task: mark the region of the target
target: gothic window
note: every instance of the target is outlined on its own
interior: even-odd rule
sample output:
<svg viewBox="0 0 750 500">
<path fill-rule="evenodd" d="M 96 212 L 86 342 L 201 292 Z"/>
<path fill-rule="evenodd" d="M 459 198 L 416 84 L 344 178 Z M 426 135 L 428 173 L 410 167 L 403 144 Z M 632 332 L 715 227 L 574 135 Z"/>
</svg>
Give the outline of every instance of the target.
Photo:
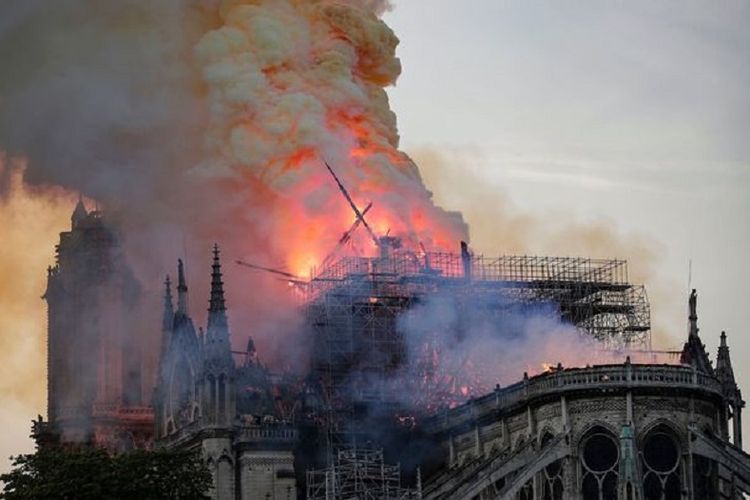
<svg viewBox="0 0 750 500">
<path fill-rule="evenodd" d="M 534 493 L 533 480 L 529 480 L 521 489 L 518 494 L 518 500 L 534 500 Z"/>
<path fill-rule="evenodd" d="M 681 496 L 680 471 L 680 452 L 676 441 L 669 430 L 661 427 L 650 432 L 644 441 L 641 454 L 642 460 L 644 488 L 644 495 L 646 500 L 679 500 Z"/>
<path fill-rule="evenodd" d="M 563 496 L 563 474 L 562 461 L 558 460 L 545 467 L 541 475 L 542 483 L 542 500 L 562 500 Z M 552 433 L 546 432 L 541 441 L 542 450 L 553 438 Z"/>
<path fill-rule="evenodd" d="M 583 439 L 580 451 L 582 490 L 583 500 L 615 500 L 617 496 L 617 489 L 619 454 L 618 442 L 610 433 L 603 429 L 594 429 Z"/>
<path fill-rule="evenodd" d="M 562 460 L 558 460 L 545 468 L 542 475 L 543 481 L 543 500 L 563 500 Z"/>
<path fill-rule="evenodd" d="M 186 359 L 182 356 L 175 366 L 172 376 L 170 400 L 171 404 L 171 415 L 177 420 L 179 425 L 184 425 L 186 419 L 182 414 L 187 408 L 191 400 L 192 386 L 193 385 L 190 367 Z"/>
</svg>

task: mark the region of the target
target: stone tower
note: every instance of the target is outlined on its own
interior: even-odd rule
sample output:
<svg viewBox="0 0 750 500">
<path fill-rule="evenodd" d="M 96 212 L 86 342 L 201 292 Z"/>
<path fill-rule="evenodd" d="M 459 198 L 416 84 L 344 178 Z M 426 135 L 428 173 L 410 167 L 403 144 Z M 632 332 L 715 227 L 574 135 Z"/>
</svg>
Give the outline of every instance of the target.
<svg viewBox="0 0 750 500">
<path fill-rule="evenodd" d="M 143 446 L 150 440 L 151 410 L 142 403 L 141 360 L 139 347 L 131 325 L 140 292 L 139 286 L 122 253 L 117 232 L 98 211 L 88 212 L 80 199 L 71 217 L 71 230 L 60 234 L 55 266 L 49 268 L 47 289 L 44 297 L 48 306 L 48 409 L 49 429 L 61 443 L 92 445 L 115 449 Z"/>
<path fill-rule="evenodd" d="M 199 451 L 214 476 L 211 497 L 217 500 L 264 500 L 268 498 L 291 499 L 297 495 L 292 453 L 296 440 L 296 430 L 287 422 L 282 422 L 274 405 L 270 376 L 255 357 L 253 345 L 249 340 L 244 366 L 236 366 L 232 353 L 223 285 L 219 249 L 214 245 L 211 278 L 211 287 L 206 331 L 197 334 L 188 312 L 187 287 L 182 262 L 178 266 L 178 310 L 173 311 L 170 282 L 167 278 L 162 327 L 162 353 L 154 405 L 156 413 L 156 446 Z"/>
</svg>

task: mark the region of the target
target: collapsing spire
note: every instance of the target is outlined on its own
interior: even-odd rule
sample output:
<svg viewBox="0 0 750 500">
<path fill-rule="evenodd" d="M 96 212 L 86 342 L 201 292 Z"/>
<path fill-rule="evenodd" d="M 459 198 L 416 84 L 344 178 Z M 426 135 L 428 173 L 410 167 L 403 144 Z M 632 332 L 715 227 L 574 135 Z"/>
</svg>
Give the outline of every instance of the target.
<svg viewBox="0 0 750 500">
<path fill-rule="evenodd" d="M 177 288 L 178 294 L 178 312 L 182 313 L 187 316 L 188 314 L 188 304 L 187 293 L 188 289 L 186 284 L 183 261 L 180 259 L 178 259 L 178 284 Z"/>
</svg>

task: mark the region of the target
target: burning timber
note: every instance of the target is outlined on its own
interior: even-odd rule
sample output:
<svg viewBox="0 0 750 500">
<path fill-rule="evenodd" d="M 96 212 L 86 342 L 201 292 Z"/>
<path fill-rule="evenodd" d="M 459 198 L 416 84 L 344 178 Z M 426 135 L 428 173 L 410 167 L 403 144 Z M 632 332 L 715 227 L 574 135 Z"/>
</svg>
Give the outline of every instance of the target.
<svg viewBox="0 0 750 500">
<path fill-rule="evenodd" d="M 375 304 L 366 308 L 376 322 L 380 311 L 383 317 L 389 316 L 388 309 L 397 314 L 426 296 L 446 290 L 463 295 L 468 301 L 473 297 L 487 297 L 499 309 L 519 304 L 548 303 L 558 308 L 562 320 L 574 324 L 611 348 L 635 348 L 650 349 L 650 312 L 645 286 L 628 283 L 627 261 L 598 259 L 532 256 L 504 256 L 493 258 L 470 255 L 466 249 L 462 255 L 447 253 L 417 253 L 400 251 L 379 258 L 345 257 L 327 267 L 313 272 L 313 277 L 307 284 L 307 299 L 312 314 L 322 313 L 328 325 L 336 317 L 336 300 L 342 300 L 342 305 Z"/>
<path fill-rule="evenodd" d="M 436 253 L 417 254 L 399 249 L 393 249 L 376 258 L 344 257 L 332 265 L 316 271 L 305 289 L 308 320 L 316 343 L 314 368 L 323 384 L 326 403 L 334 413 L 345 412 L 332 420 L 345 424 L 345 436 L 351 436 L 351 423 L 360 406 L 371 412 L 373 406 L 391 405 L 393 412 L 399 407 L 396 391 L 403 391 L 403 384 L 394 387 L 387 381 L 407 363 L 420 372 L 410 374 L 409 380 L 421 380 L 421 385 L 412 388 L 411 412 L 427 412 L 464 402 L 470 391 L 478 389 L 471 379 L 471 367 L 461 363 L 450 367 L 428 366 L 433 360 L 406 359 L 416 354 L 407 352 L 404 328 L 400 320 L 406 312 L 436 296 L 447 294 L 456 302 L 459 314 L 476 317 L 478 307 L 482 316 L 501 325 L 509 317 L 533 307 L 545 306 L 554 310 L 560 321 L 572 324 L 611 349 L 650 349 L 650 321 L 648 300 L 643 286 L 629 284 L 626 261 L 524 256 L 487 257 L 471 255 L 464 244 L 462 254 Z M 432 345 L 427 337 L 419 353 L 440 354 L 441 345 Z M 330 437 L 336 443 L 340 435 Z"/>
</svg>

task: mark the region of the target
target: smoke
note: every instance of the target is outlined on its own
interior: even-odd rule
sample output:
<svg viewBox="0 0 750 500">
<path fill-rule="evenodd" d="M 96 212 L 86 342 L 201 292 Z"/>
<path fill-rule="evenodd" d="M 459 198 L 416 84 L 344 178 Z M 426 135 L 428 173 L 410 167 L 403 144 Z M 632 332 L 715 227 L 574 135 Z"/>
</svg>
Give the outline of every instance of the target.
<svg viewBox="0 0 750 500">
<path fill-rule="evenodd" d="M 485 395 L 497 385 L 505 385 L 517 382 L 525 374 L 533 376 L 561 365 L 565 367 L 578 367 L 587 365 L 623 363 L 627 356 L 634 357 L 633 362 L 643 361 L 643 357 L 626 349 L 616 351 L 605 349 L 603 345 L 571 324 L 561 321 L 557 304 L 550 303 L 523 304 L 509 300 L 497 294 L 463 294 L 446 291 L 427 297 L 425 301 L 402 314 L 398 322 L 399 330 L 406 341 L 408 365 L 393 387 L 412 387 L 403 402 L 414 403 L 414 394 L 423 394 L 426 400 L 423 409 L 435 409 L 435 405 L 454 406 L 464 402 L 469 398 Z M 667 360 L 662 358 L 648 360 L 654 362 Z"/>
<path fill-rule="evenodd" d="M 373 366 L 393 366 L 394 352 L 379 350 L 375 344 L 366 352 L 359 354 L 365 358 L 354 362 L 357 367 L 349 376 L 344 392 L 355 401 L 364 395 L 382 393 L 385 401 L 399 403 L 410 417 L 428 415 L 440 409 L 458 406 L 469 399 L 485 395 L 496 387 L 515 383 L 525 375 L 533 376 L 558 367 L 577 367 L 589 365 L 623 363 L 629 355 L 633 362 L 674 363 L 669 357 L 625 349 L 611 350 L 577 327 L 560 319 L 560 311 L 554 302 L 520 303 L 497 293 L 483 293 L 472 290 L 443 290 L 422 298 L 420 302 L 399 315 L 395 325 L 398 338 L 404 339 L 404 357 L 396 356 L 398 365 L 385 374 L 371 370 Z M 375 407 L 373 417 L 382 418 Z"/>
<path fill-rule="evenodd" d="M 293 273 L 304 274 L 334 247 L 339 236 L 355 218 L 322 162 L 330 162 L 360 207 L 371 201 L 370 223 L 377 233 L 399 236 L 415 246 L 419 241 L 431 248 L 450 248 L 468 232 L 459 215 L 445 212 L 434 205 L 414 163 L 399 150 L 395 116 L 390 109 L 384 87 L 394 84 L 401 70 L 395 51 L 399 39 L 371 10 L 343 2 L 269 2 L 235 2 L 222 10 L 222 25 L 203 36 L 195 50 L 207 94 L 210 117 L 206 134 L 206 160 L 202 166 L 211 176 L 224 171 L 230 180 L 255 200 L 264 199 L 263 221 L 258 224 L 274 255 L 279 255 Z M 364 238 L 356 242 L 365 252 L 372 251 L 372 244 Z M 373 7 L 373 2 L 361 2 L 364 7 Z"/>
<path fill-rule="evenodd" d="M 19 370 L 28 377 L 26 402 L 41 406 L 44 327 L 31 319 L 39 317 L 44 266 L 52 263 L 55 233 L 66 228 L 73 201 L 69 193 L 78 191 L 98 202 L 121 227 L 127 257 L 143 287 L 143 308 L 131 330 L 145 336 L 152 353 L 157 352 L 161 275 L 172 270 L 177 256 L 186 258 L 194 317 L 201 323 L 209 276 L 211 243 L 221 243 L 226 267 L 238 257 L 303 275 L 327 255 L 355 217 L 322 163 L 328 161 L 360 207 L 373 203 L 367 218 L 376 234 L 398 236 L 415 248 L 421 243 L 429 250 L 455 250 L 457 241 L 468 238 L 468 228 L 459 213 L 445 211 L 436 204 L 415 163 L 399 149 L 398 127 L 384 88 L 395 83 L 402 69 L 395 54 L 399 38 L 377 17 L 391 6 L 387 1 L 279 0 L 148 0 L 39 2 L 6 0 L 0 25 L 0 65 L 5 69 L 0 84 L 0 148 L 29 159 L 23 177 L 4 175 L 0 192 L 2 241 L 18 241 L 15 249 L 3 251 L 0 264 L 34 287 L 11 297 L 12 280 L 3 285 L 3 304 L 14 304 L 2 329 L 11 332 L 28 323 L 29 335 L 4 351 L 26 362 Z M 241 268 L 225 268 L 229 312 L 235 346 L 244 346 L 248 333 L 253 335 L 265 360 L 278 366 L 296 365 L 308 350 L 295 333 L 300 331 L 285 282 Z M 468 210 L 476 236 L 500 235 L 491 251 L 533 248 L 524 235 L 533 224 L 523 216 L 480 221 Z M 528 332 L 541 347 L 552 341 L 554 330 L 575 345 L 573 333 L 541 315 L 513 328 L 513 338 Z M 469 349 L 470 345 L 445 336 L 443 350 L 454 350 L 458 359 L 487 353 Z M 465 333 L 487 348 L 503 336 L 487 326 Z M 368 255 L 376 250 L 364 231 L 358 231 L 351 244 L 354 251 Z M 503 352 L 518 353 L 531 345 L 510 343 Z M 498 207 L 496 194 L 481 194 L 481 200 Z M 465 185 L 465 192 L 476 196 L 479 185 Z M 414 326 L 415 337 L 431 328 Z M 510 356 L 506 369 L 519 373 Z M 477 246 L 489 249 L 491 240 L 480 240 Z M 31 222 L 21 215 L 26 210 L 36 216 Z M 17 389 L 0 386 L 4 395 Z M 16 354 L 34 351 L 27 359 Z"/>
<path fill-rule="evenodd" d="M 390 109 L 384 88 L 394 83 L 401 70 L 395 51 L 399 39 L 377 16 L 390 6 L 385 1 L 243 1 L 173 0 L 162 2 L 131 0 L 114 3 L 80 0 L 53 4 L 13 2 L 7 8 L 10 20 L 0 31 L 0 64 L 11 69 L 0 84 L 0 148 L 29 157 L 25 181 L 38 186 L 62 186 L 97 200 L 122 227 L 127 254 L 150 300 L 157 301 L 161 286 L 154 277 L 170 271 L 178 255 L 187 258 L 191 290 L 205 290 L 208 280 L 209 249 L 218 240 L 229 260 L 238 257 L 304 275 L 324 258 L 355 218 L 322 162 L 328 160 L 360 207 L 373 202 L 368 218 L 373 230 L 433 249 L 450 249 L 469 232 L 459 215 L 436 207 L 413 162 L 399 150 L 395 115 Z M 237 280 L 227 279 L 229 301 L 234 324 L 251 324 L 261 348 L 278 341 L 277 321 L 282 315 L 279 283 L 249 271 L 236 271 Z M 361 230 L 351 244 L 363 253 L 374 252 L 374 245 Z M 250 296 L 248 288 L 270 288 L 264 297 Z M 243 345 L 248 332 L 242 332 L 238 344 Z M 203 308 L 194 309 L 200 322 Z"/>
<path fill-rule="evenodd" d="M 532 212 L 521 209 L 501 186 L 488 181 L 485 175 L 472 168 L 475 158 L 468 152 L 461 153 L 431 148 L 422 148 L 410 152 L 420 166 L 425 182 L 434 192 L 437 201 L 460 211 L 471 228 L 474 252 L 489 255 L 549 255 L 570 256 L 581 255 L 594 258 L 617 258 L 628 260 L 629 279 L 633 284 L 646 284 L 652 311 L 652 340 L 655 348 L 673 348 L 680 345 L 681 339 L 674 339 L 675 325 L 663 319 L 684 316 L 684 301 L 673 292 L 680 286 L 658 273 L 665 253 L 664 244 L 642 232 L 622 232 L 615 221 L 603 219 L 583 222 L 566 213 L 556 212 L 552 213 Z"/>
<path fill-rule="evenodd" d="M 0 350 L 2 356 L 0 366 L 0 393 L 3 403 L 0 413 L 0 424 L 6 431 L 0 447 L 0 458 L 25 449 L 29 451 L 32 446 L 26 437 L 31 416 L 43 412 L 46 383 L 45 362 L 45 349 L 46 326 L 44 304 L 41 298 L 45 290 L 45 269 L 53 261 L 57 232 L 65 225 L 74 199 L 72 195 L 60 189 L 40 191 L 22 183 L 24 161 L 20 159 L 11 160 L 0 152 L 0 191 L 5 194 L 0 197 L 0 260 Z"/>
</svg>

